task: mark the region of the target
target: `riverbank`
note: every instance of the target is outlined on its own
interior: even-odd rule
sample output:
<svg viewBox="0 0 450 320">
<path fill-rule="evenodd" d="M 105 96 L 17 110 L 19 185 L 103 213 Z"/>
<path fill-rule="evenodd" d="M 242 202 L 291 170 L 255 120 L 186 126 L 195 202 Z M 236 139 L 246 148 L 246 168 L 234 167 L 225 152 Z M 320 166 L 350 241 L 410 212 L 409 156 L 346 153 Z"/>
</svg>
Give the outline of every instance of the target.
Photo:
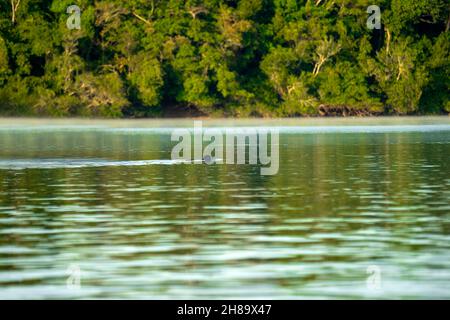
<svg viewBox="0 0 450 320">
<path fill-rule="evenodd" d="M 0 104 L 0 117 L 19 118 L 82 118 L 105 119 L 151 119 L 166 118 L 170 119 L 191 118 L 212 118 L 221 119 L 225 118 L 232 119 L 252 118 L 256 119 L 301 118 L 315 118 L 376 117 L 407 117 L 411 116 L 415 117 L 426 116 L 448 116 L 449 112 L 442 110 L 439 112 L 421 112 L 399 113 L 389 106 L 366 108 L 355 108 L 344 105 L 319 105 L 313 113 L 305 114 L 287 111 L 281 106 L 276 107 L 258 106 L 237 106 L 234 108 L 222 108 L 205 110 L 196 106 L 178 105 L 163 106 L 142 110 L 139 112 L 132 111 L 133 107 L 128 107 L 116 114 L 102 113 L 98 113 L 74 112 L 69 114 L 42 112 L 33 109 L 26 112 L 5 112 Z"/>
<path fill-rule="evenodd" d="M 374 117 L 417 116 L 427 116 L 418 112 L 407 114 L 400 114 L 392 111 L 392 108 L 387 106 L 375 108 L 353 108 L 349 106 L 341 105 L 321 105 L 317 107 L 316 113 L 312 113 L 306 115 L 298 113 L 289 114 L 285 114 L 281 107 L 272 109 L 266 108 L 251 108 L 239 107 L 233 110 L 216 110 L 212 113 L 204 112 L 196 107 L 176 106 L 172 106 L 168 108 L 164 108 L 155 116 L 165 118 L 181 118 L 202 117 L 225 118 L 244 118 L 248 117 L 255 118 L 301 118 L 305 117 L 309 118 L 326 117 Z M 448 112 L 443 111 L 440 113 L 430 113 L 428 116 L 439 115 L 449 115 Z"/>
</svg>

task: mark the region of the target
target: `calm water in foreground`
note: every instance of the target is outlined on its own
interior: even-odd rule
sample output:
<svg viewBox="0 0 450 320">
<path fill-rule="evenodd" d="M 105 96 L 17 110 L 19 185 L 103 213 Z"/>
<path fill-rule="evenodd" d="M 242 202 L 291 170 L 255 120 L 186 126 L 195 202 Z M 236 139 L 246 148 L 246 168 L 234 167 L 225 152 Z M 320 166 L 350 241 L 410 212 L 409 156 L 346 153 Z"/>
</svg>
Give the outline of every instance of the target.
<svg viewBox="0 0 450 320">
<path fill-rule="evenodd" d="M 135 165 L 137 160 L 170 160 L 172 127 L 193 127 L 193 121 L 52 121 L 0 120 L 0 299 L 27 298 L 151 298 L 155 299 L 202 298 L 386 298 L 450 298 L 450 121 L 449 117 L 353 120 L 219 121 L 204 122 L 204 126 L 280 126 L 280 171 L 276 176 L 260 176 L 260 167 L 249 165 L 212 165 L 172 164 L 166 161 Z M 80 269 L 80 287 L 66 284 L 75 283 Z M 378 274 L 381 288 L 376 288 Z"/>
</svg>

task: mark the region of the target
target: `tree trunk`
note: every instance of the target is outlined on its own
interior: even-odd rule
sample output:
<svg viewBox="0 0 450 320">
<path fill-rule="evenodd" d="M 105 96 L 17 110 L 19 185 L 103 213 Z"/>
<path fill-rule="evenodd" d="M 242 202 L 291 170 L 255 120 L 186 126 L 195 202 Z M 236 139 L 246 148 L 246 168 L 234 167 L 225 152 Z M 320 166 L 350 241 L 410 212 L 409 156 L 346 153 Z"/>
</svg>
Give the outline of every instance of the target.
<svg viewBox="0 0 450 320">
<path fill-rule="evenodd" d="M 319 57 L 319 60 L 315 65 L 313 72 L 314 77 L 316 77 L 319 73 L 323 64 L 329 59 L 324 57 Z"/>
<path fill-rule="evenodd" d="M 13 24 L 15 24 L 16 20 L 16 13 L 20 4 L 20 1 L 22 0 L 11 0 L 12 17 L 11 19 Z"/>
<path fill-rule="evenodd" d="M 386 51 L 389 55 L 390 48 L 391 38 L 391 32 L 387 29 L 386 28 L 387 38 Z"/>
</svg>

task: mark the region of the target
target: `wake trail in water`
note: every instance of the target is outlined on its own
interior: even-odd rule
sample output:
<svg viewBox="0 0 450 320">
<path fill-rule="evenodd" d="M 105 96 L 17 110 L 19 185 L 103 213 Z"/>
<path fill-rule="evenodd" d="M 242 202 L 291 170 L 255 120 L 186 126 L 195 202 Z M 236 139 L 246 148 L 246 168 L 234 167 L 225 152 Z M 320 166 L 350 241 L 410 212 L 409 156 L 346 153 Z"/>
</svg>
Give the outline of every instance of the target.
<svg viewBox="0 0 450 320">
<path fill-rule="evenodd" d="M 0 169 L 7 170 L 41 169 L 54 169 L 77 168 L 100 167 L 122 167 L 137 166 L 160 165 L 166 165 L 189 164 L 201 163 L 202 161 L 169 160 L 147 160 L 125 161 L 118 161 L 99 159 L 9 159 L 5 160 L 0 160 Z"/>
</svg>

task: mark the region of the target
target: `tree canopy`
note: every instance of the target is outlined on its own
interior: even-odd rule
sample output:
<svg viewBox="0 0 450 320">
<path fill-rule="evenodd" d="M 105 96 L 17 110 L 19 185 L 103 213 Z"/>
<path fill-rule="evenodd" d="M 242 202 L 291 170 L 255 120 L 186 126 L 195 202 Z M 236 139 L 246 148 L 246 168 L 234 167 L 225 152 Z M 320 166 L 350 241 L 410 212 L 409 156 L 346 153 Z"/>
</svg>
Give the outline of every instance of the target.
<svg viewBox="0 0 450 320">
<path fill-rule="evenodd" d="M 450 7 L 447 0 L 378 0 L 377 4 L 381 10 L 381 29 L 371 29 L 366 25 L 370 15 L 366 9 L 374 3 L 368 0 L 128 0 L 1 0 L 0 5 L 0 113 L 6 115 L 135 117 L 156 116 L 177 106 L 194 109 L 208 115 L 226 116 L 274 116 L 386 114 L 425 114 L 450 112 L 450 32 Z M 67 21 L 71 15 L 66 9 L 74 4 L 81 9 L 80 28 L 69 29 Z"/>
</svg>

